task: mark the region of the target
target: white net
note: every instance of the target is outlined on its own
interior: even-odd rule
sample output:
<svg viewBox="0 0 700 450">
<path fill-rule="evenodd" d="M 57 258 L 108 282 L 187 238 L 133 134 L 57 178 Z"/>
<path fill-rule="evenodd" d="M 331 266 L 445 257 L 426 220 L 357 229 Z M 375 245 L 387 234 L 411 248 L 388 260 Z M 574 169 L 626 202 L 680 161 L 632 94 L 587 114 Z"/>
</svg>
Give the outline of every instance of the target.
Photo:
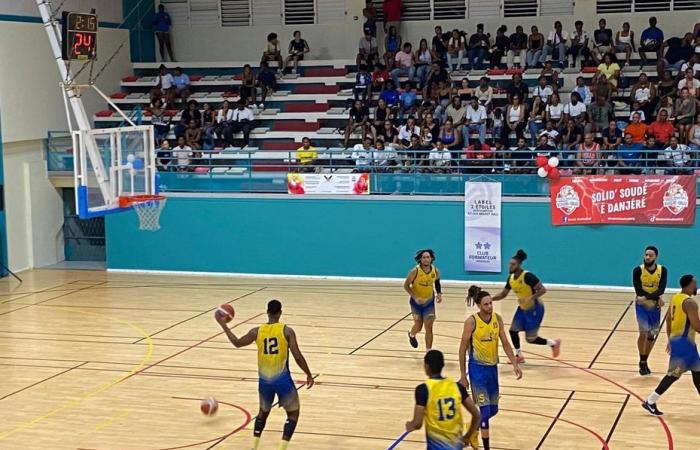
<svg viewBox="0 0 700 450">
<path fill-rule="evenodd" d="M 159 197 L 143 200 L 133 201 L 132 205 L 138 216 L 140 224 L 139 229 L 147 231 L 156 231 L 160 229 L 159 219 L 162 211 L 166 203 L 166 197 Z"/>
</svg>

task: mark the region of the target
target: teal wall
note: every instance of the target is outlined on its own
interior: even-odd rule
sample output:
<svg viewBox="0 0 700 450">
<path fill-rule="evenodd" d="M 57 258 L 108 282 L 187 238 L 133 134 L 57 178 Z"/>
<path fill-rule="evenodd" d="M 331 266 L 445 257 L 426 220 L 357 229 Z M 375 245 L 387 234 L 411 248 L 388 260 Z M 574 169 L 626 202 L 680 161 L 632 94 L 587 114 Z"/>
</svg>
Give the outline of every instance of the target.
<svg viewBox="0 0 700 450">
<path fill-rule="evenodd" d="M 508 257 L 521 247 L 529 253 L 528 268 L 550 283 L 626 286 L 630 284 L 631 268 L 640 262 L 644 247 L 652 243 L 660 248 L 660 261 L 669 266 L 672 287 L 680 274 L 700 269 L 700 256 L 697 227 L 600 226 L 594 227 L 552 227 L 547 203 L 503 203 L 503 226 L 504 272 L 500 274 L 468 273 L 463 272 L 463 203 L 459 201 L 333 200 L 276 198 L 170 198 L 161 217 L 161 230 L 154 233 L 139 231 L 135 212 L 106 216 L 107 267 L 111 269 L 128 269 L 374 277 L 404 277 L 412 264 L 412 257 L 417 248 L 430 247 L 437 252 L 437 265 L 446 279 L 477 280 L 504 280 Z"/>
<path fill-rule="evenodd" d="M 130 50 L 132 62 L 154 62 L 156 57 L 155 37 L 151 21 L 155 10 L 155 2 L 152 0 L 122 0 L 124 20 L 123 25 L 119 28 L 125 28 L 129 29 L 130 35 Z"/>
</svg>

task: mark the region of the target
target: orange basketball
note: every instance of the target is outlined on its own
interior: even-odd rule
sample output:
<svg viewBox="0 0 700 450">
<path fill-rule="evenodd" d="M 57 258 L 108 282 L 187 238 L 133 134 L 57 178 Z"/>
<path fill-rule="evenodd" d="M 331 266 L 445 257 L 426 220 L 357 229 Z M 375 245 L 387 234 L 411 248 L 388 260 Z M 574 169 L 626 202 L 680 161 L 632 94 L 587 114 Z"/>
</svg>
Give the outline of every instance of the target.
<svg viewBox="0 0 700 450">
<path fill-rule="evenodd" d="M 203 399 L 200 406 L 201 411 L 204 415 L 209 416 L 213 416 L 218 410 L 218 404 L 217 400 L 212 397 L 208 397 Z"/>
<path fill-rule="evenodd" d="M 234 318 L 235 314 L 234 308 L 229 304 L 221 304 L 217 309 L 215 314 L 218 316 L 222 316 L 226 318 L 225 322 L 229 322 Z"/>
</svg>

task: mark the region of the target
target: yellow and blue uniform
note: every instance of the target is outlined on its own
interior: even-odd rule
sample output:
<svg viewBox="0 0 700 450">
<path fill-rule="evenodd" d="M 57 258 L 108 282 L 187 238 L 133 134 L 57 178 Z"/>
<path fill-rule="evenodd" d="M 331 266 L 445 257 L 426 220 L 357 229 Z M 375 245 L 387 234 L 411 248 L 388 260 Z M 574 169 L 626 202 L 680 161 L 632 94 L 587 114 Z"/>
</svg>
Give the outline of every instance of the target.
<svg viewBox="0 0 700 450">
<path fill-rule="evenodd" d="M 411 297 L 409 301 L 414 320 L 420 320 L 425 321 L 435 319 L 434 285 L 437 279 L 437 269 L 431 264 L 430 271 L 426 273 L 419 264 L 416 269 L 416 276 L 411 285 Z"/>
<path fill-rule="evenodd" d="M 634 268 L 633 275 L 633 283 L 637 297 L 646 297 L 644 302 L 636 302 L 635 307 L 638 326 L 640 332 L 651 332 L 654 336 L 658 335 L 660 327 L 661 319 L 660 308 L 658 302 L 666 287 L 667 269 L 658 263 L 653 271 L 649 271 L 643 264 Z"/>
<path fill-rule="evenodd" d="M 671 331 L 669 336 L 670 356 L 668 375 L 679 378 L 685 371 L 700 372 L 700 356 L 695 341 L 696 332 L 692 327 L 687 315 L 683 309 L 683 302 L 696 300 L 686 294 L 681 292 L 673 295 L 669 309 L 671 325 Z"/>
<path fill-rule="evenodd" d="M 499 337 L 499 322 L 497 313 L 493 313 L 490 320 L 486 323 L 478 313 L 473 315 L 475 326 L 471 336 L 469 348 L 469 357 L 468 370 L 473 397 L 481 412 L 481 421 L 480 428 L 487 429 L 489 419 L 498 413 L 498 403 L 500 395 L 497 365 L 499 361 L 498 355 Z"/>
<path fill-rule="evenodd" d="M 425 408 L 424 419 L 426 434 L 427 450 L 463 450 L 462 438 L 463 428 L 462 403 L 468 396 L 466 389 L 461 385 L 453 380 L 440 377 L 429 378 L 424 384 L 416 387 L 415 394 L 416 404 Z"/>
<path fill-rule="evenodd" d="M 539 285 L 540 281 L 533 273 L 526 271 L 522 271 L 516 278 L 515 274 L 510 274 L 504 288 L 513 290 L 519 300 L 519 305 L 515 312 L 511 325 L 510 331 L 517 332 L 524 331 L 528 337 L 537 337 L 544 315 L 544 305 L 540 299 L 523 300 L 533 295 L 535 286 Z"/>
<path fill-rule="evenodd" d="M 260 406 L 263 411 L 270 411 L 276 394 L 280 405 L 290 412 L 299 408 L 298 395 L 288 367 L 289 350 L 288 343 L 285 333 L 285 325 L 281 323 L 270 323 L 259 326 L 256 341 L 258 357 Z"/>
</svg>

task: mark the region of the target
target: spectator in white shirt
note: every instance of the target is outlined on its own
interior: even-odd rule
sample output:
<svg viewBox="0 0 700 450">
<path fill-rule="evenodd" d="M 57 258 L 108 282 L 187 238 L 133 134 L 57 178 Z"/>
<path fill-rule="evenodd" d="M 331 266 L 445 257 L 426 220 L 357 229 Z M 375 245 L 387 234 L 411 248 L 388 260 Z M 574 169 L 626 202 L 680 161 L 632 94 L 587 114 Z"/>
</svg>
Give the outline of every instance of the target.
<svg viewBox="0 0 700 450">
<path fill-rule="evenodd" d="M 355 169 L 352 171 L 362 173 L 371 171 L 372 165 L 372 143 L 371 138 L 364 138 L 362 143 L 359 143 L 354 146 L 351 156 L 355 163 Z"/>
<path fill-rule="evenodd" d="M 691 55 L 690 60 L 682 65 L 679 73 L 685 73 L 687 68 L 692 68 L 695 76 L 697 77 L 700 72 L 700 55 L 696 52 Z"/>
<path fill-rule="evenodd" d="M 559 133 L 554 127 L 554 122 L 550 120 L 547 121 L 545 129 L 540 132 L 539 137 L 547 136 L 547 145 L 557 148 L 559 140 Z"/>
<path fill-rule="evenodd" d="M 664 159 L 668 161 L 668 165 L 673 168 L 668 171 L 669 174 L 680 174 L 687 173 L 691 170 L 688 166 L 690 161 L 690 157 L 687 145 L 679 144 L 677 136 L 671 136 L 670 140 L 670 144 L 664 151 Z"/>
<path fill-rule="evenodd" d="M 243 134 L 243 148 L 248 147 L 250 138 L 250 132 L 252 128 L 252 123 L 254 119 L 252 111 L 246 106 L 246 102 L 240 99 L 237 104 L 237 108 L 232 113 L 232 117 L 230 124 L 227 128 L 228 133 L 226 139 L 228 145 L 233 145 L 233 139 L 235 134 L 242 132 Z"/>
<path fill-rule="evenodd" d="M 486 128 L 487 115 L 486 108 L 482 105 L 480 105 L 476 97 L 471 97 L 470 102 L 466 109 L 464 126 L 462 128 L 463 141 L 466 148 L 469 146 L 469 136 L 472 131 L 477 131 L 479 134 L 479 142 L 482 146 L 485 144 Z"/>
<path fill-rule="evenodd" d="M 554 25 L 554 30 L 550 31 L 547 41 L 540 58 L 540 63 L 543 65 L 549 55 L 553 55 L 555 48 L 557 51 L 557 56 L 560 67 L 562 67 L 566 56 L 567 50 L 566 43 L 568 39 L 568 32 L 563 31 L 561 21 L 556 21 Z"/>
<path fill-rule="evenodd" d="M 587 33 L 583 28 L 583 22 L 578 19 L 575 23 L 575 29 L 571 34 L 571 45 L 568 52 L 572 57 L 572 67 L 576 67 L 576 62 L 580 57 L 581 68 L 590 57 L 589 41 L 589 37 Z"/>
<path fill-rule="evenodd" d="M 684 88 L 688 88 L 688 89 L 692 96 L 697 96 L 698 92 L 698 88 L 700 88 L 700 81 L 694 77 L 694 72 L 692 68 L 687 68 L 685 71 L 685 77 L 678 82 L 678 92 Z"/>
<path fill-rule="evenodd" d="M 550 95 L 554 94 L 554 90 L 551 85 L 547 84 L 547 80 L 545 76 L 540 76 L 538 79 L 538 84 L 533 90 L 531 97 L 539 96 L 543 102 L 543 103 L 547 103 Z"/>
<path fill-rule="evenodd" d="M 155 80 L 155 85 L 150 92 L 150 101 L 152 105 L 157 98 L 165 99 L 164 100 L 166 107 L 174 108 L 174 99 L 175 95 L 174 90 L 174 78 L 167 70 L 166 65 L 161 65 L 159 69 L 159 74 Z"/>
<path fill-rule="evenodd" d="M 399 127 L 398 136 L 400 146 L 407 149 L 410 145 L 411 137 L 414 135 L 420 135 L 420 128 L 416 124 L 416 120 L 413 116 L 409 116 L 407 120 L 406 124 Z"/>
<path fill-rule="evenodd" d="M 592 93 L 589 87 L 585 83 L 584 77 L 578 76 L 576 82 L 576 86 L 573 91 L 578 93 L 580 97 L 582 102 L 587 106 L 591 104 L 592 98 Z"/>
<path fill-rule="evenodd" d="M 179 98 L 184 106 L 186 102 L 190 95 L 190 87 L 191 83 L 190 79 L 187 74 L 184 73 L 182 67 L 176 67 L 175 70 L 175 75 L 173 78 L 173 84 L 175 90 L 173 94 L 175 98 Z"/>
<path fill-rule="evenodd" d="M 172 154 L 175 159 L 177 171 L 182 172 L 188 171 L 191 160 L 190 159 L 193 155 L 192 148 L 186 145 L 184 136 L 180 136 L 177 140 L 178 145 L 172 149 Z"/>
<path fill-rule="evenodd" d="M 437 139 L 435 146 L 430 152 L 428 158 L 431 171 L 435 173 L 450 173 L 451 155 L 450 151 L 445 147 L 441 139 Z"/>
<path fill-rule="evenodd" d="M 581 101 L 580 95 L 576 92 L 572 92 L 570 95 L 570 102 L 565 105 L 564 109 L 565 119 L 563 120 L 573 119 L 576 125 L 583 126 L 586 121 L 586 117 L 587 108 L 585 104 Z"/>
<path fill-rule="evenodd" d="M 225 100 L 222 105 L 222 106 L 217 112 L 215 118 L 215 124 L 213 128 L 213 132 L 219 140 L 219 141 L 227 139 L 227 129 L 230 125 L 233 118 L 233 109 L 231 109 L 229 100 Z"/>
<path fill-rule="evenodd" d="M 375 150 L 373 153 L 376 169 L 377 172 L 389 172 L 394 170 L 390 167 L 397 166 L 398 155 L 392 146 L 385 146 L 383 139 L 378 139 L 375 143 Z"/>
</svg>

